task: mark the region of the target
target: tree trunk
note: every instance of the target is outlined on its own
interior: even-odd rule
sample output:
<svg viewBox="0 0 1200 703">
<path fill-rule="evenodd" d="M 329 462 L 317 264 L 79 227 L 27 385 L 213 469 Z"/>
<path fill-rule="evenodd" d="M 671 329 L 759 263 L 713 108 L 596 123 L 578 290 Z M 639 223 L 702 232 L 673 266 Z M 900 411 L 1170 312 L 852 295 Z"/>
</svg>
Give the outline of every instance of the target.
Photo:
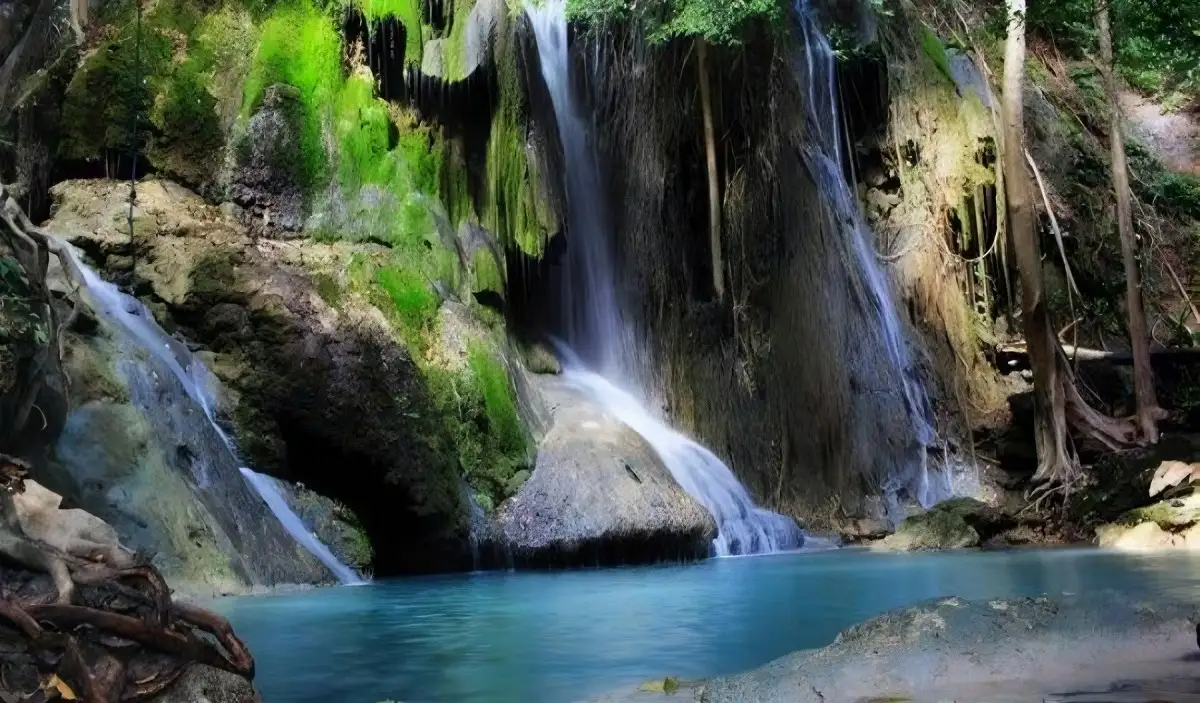
<svg viewBox="0 0 1200 703">
<path fill-rule="evenodd" d="M 708 43 L 702 38 L 696 41 L 700 90 L 704 127 L 704 133 L 708 179 L 710 230 L 710 243 L 713 285 L 717 300 L 723 300 L 725 291 L 721 235 L 721 209 L 715 140 L 715 132 L 708 69 Z"/>
<path fill-rule="evenodd" d="M 1067 448 L 1066 395 L 1057 359 L 1058 349 L 1047 311 L 1042 278 L 1040 246 L 1036 235 L 1029 177 L 1024 159 L 1023 94 L 1025 54 L 1025 0 L 1008 0 L 1008 34 L 1006 42 L 1003 85 L 1003 152 L 1007 217 L 1014 248 L 1020 283 L 1023 325 L 1034 379 L 1036 441 L 1039 464 L 1034 480 L 1050 482 L 1066 482 L 1074 479 L 1078 468 Z"/>
<path fill-rule="evenodd" d="M 1132 223 L 1130 188 L 1122 132 L 1122 125 L 1116 79 L 1113 68 L 1113 55 L 1108 0 L 1096 0 L 1096 23 L 1099 36 L 1101 63 L 1109 103 L 1112 180 L 1116 195 L 1117 221 L 1126 278 L 1128 323 L 1134 367 L 1134 381 L 1137 409 L 1136 422 L 1143 438 L 1151 444 L 1158 441 L 1157 421 L 1165 415 L 1157 402 L 1149 351 L 1147 325 L 1141 291 L 1141 280 Z"/>
</svg>

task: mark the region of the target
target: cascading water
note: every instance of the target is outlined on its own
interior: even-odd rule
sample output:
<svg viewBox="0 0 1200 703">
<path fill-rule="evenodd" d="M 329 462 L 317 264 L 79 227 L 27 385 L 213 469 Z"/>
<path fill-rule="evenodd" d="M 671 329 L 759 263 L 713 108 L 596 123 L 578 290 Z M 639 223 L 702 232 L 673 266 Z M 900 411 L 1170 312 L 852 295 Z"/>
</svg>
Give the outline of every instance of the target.
<svg viewBox="0 0 1200 703">
<path fill-rule="evenodd" d="M 539 7 L 525 8 L 536 37 L 542 74 L 549 90 L 564 154 L 570 244 L 567 253 L 565 344 L 560 345 L 565 379 L 646 439 L 680 485 L 711 512 L 719 529 L 712 548 L 718 556 L 765 553 L 802 547 L 807 537 L 791 519 L 756 506 L 730 469 L 709 450 L 672 429 L 651 414 L 635 395 L 621 388 L 614 378 L 637 379 L 640 371 L 631 359 L 638 346 L 619 304 L 597 163 L 587 135 L 586 125 L 570 87 L 565 0 L 547 0 Z"/>
<path fill-rule="evenodd" d="M 230 454 L 236 459 L 238 454 L 235 444 L 216 421 L 215 400 L 210 390 L 211 372 L 183 345 L 169 336 L 158 326 L 149 310 L 138 300 L 121 292 L 116 286 L 103 280 L 80 260 L 69 246 L 63 246 L 69 255 L 78 282 L 87 293 L 97 314 L 113 323 L 130 342 L 170 370 L 194 404 L 200 408 Z M 290 509 L 273 480 L 243 467 L 241 471 L 247 482 L 264 501 L 288 533 L 319 560 L 344 584 L 362 584 L 362 579 L 351 569 L 342 563 L 307 530 L 298 516 Z M 206 487 L 209 481 L 205 462 L 197 462 L 198 470 L 194 477 L 199 485 Z"/>
<path fill-rule="evenodd" d="M 798 26 L 804 45 L 803 59 L 797 59 L 796 71 L 806 96 L 806 121 L 810 138 L 805 153 L 806 161 L 839 226 L 851 234 L 853 255 L 859 266 L 858 278 L 866 287 L 867 303 L 877 319 L 877 325 L 887 356 L 900 380 L 914 440 L 919 446 L 920 465 L 914 477 L 893 477 L 883 486 L 885 493 L 894 493 L 905 487 L 925 509 L 952 495 L 948 474 L 937 472 L 937 480 L 931 480 L 925 448 L 935 440 L 931 410 L 927 396 L 918 378 L 913 375 L 902 325 L 896 313 L 887 279 L 877 260 L 871 231 L 864 219 L 845 177 L 843 153 L 844 136 L 842 132 L 837 97 L 836 57 L 818 22 L 809 0 L 798 0 L 796 6 Z"/>
</svg>

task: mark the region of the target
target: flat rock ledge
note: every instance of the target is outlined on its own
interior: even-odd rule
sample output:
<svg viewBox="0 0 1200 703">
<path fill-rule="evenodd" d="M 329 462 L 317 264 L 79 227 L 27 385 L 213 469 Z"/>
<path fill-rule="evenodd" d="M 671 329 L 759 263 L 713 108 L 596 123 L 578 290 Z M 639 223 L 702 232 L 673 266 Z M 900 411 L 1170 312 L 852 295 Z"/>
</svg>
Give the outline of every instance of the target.
<svg viewBox="0 0 1200 703">
<path fill-rule="evenodd" d="M 713 517 L 678 485 L 650 445 L 631 429 L 606 414 L 582 396 L 561 387 L 546 389 L 553 415 L 552 425 L 539 444 L 534 472 L 515 496 L 502 504 L 496 518 L 497 532 L 517 565 L 541 567 L 638 563 L 705 558 L 717 530 Z"/>
</svg>

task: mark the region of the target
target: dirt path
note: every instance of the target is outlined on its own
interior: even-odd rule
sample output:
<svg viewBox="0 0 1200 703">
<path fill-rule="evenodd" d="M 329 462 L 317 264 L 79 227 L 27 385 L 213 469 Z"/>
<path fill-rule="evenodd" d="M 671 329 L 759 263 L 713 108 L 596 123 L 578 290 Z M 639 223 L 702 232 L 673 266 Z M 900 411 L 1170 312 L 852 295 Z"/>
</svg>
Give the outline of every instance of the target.
<svg viewBox="0 0 1200 703">
<path fill-rule="evenodd" d="M 1121 94 L 1122 108 L 1137 134 L 1146 141 L 1167 167 L 1176 172 L 1200 175 L 1200 114 L 1193 112 L 1165 112 L 1162 105 L 1135 93 L 1127 91 Z"/>
</svg>

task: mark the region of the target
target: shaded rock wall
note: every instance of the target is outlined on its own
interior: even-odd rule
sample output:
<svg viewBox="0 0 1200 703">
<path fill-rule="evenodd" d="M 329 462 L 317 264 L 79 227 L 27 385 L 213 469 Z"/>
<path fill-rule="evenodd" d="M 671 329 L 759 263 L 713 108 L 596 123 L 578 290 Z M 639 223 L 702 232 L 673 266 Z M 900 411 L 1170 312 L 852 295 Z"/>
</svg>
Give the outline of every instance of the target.
<svg viewBox="0 0 1200 703">
<path fill-rule="evenodd" d="M 727 299 L 717 300 L 712 286 L 707 231 L 702 133 L 694 57 L 682 42 L 651 50 L 637 34 L 618 29 L 600 39 L 578 38 L 575 51 L 589 78 L 580 87 L 591 104 L 619 260 L 619 288 L 645 345 L 646 377 L 658 379 L 665 409 L 673 423 L 691 433 L 729 463 L 759 502 L 822 525 L 878 506 L 863 505 L 891 475 L 910 475 L 918 459 L 898 377 L 879 350 L 881 342 L 849 241 L 856 235 L 823 198 L 804 158 L 803 91 L 790 67 L 800 48 L 766 30 L 738 51 L 715 58 L 721 140 L 718 168 L 723 175 Z"/>
<path fill-rule="evenodd" d="M 55 187 L 60 204 L 50 229 L 67 233 L 94 258 L 99 268 L 141 294 L 165 326 L 207 349 L 204 356 L 224 387 L 219 415 L 228 421 L 251 466 L 332 497 L 349 506 L 375 541 L 375 573 L 454 569 L 469 565 L 465 519 L 455 459 L 414 363 L 379 311 L 351 296 L 342 297 L 320 287 L 317 278 L 302 266 L 282 263 L 289 255 L 311 264 L 348 261 L 351 246 L 315 245 L 305 252 L 288 243 L 264 242 L 256 248 L 243 230 L 193 194 L 168 182 L 152 181 L 141 184 L 133 238 L 114 225 L 113 210 L 122 204 L 115 194 L 125 186 L 109 182 L 68 182 Z"/>
</svg>

